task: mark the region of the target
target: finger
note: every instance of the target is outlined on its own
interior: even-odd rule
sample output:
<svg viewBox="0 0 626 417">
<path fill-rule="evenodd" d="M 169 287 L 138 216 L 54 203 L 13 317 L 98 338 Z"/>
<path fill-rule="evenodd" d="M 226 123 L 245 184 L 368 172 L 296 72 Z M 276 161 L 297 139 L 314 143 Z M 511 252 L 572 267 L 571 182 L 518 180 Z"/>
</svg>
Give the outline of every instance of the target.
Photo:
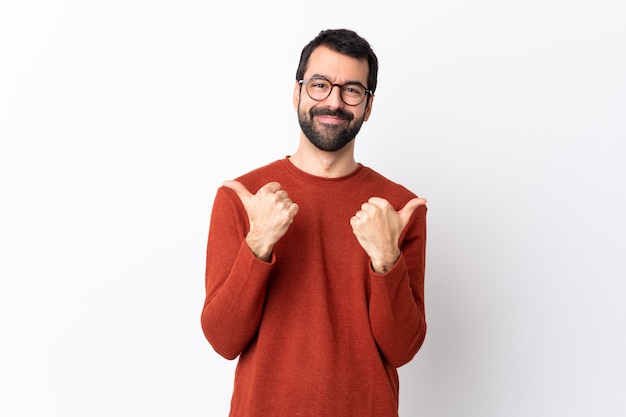
<svg viewBox="0 0 626 417">
<path fill-rule="evenodd" d="M 258 191 L 262 192 L 261 191 L 269 193 L 274 193 L 280 190 L 281 188 L 281 184 L 277 182 L 271 182 L 266 184 Z"/>
<path fill-rule="evenodd" d="M 279 198 L 284 199 L 288 199 L 288 193 L 286 191 L 282 190 L 277 190 L 279 191 L 275 191 L 275 193 Z"/>
<path fill-rule="evenodd" d="M 426 200 L 422 198 L 417 198 L 417 197 L 408 201 L 407 203 L 398 213 L 402 221 L 403 225 L 407 225 L 411 216 L 417 207 L 424 205 L 426 205 Z"/>
<path fill-rule="evenodd" d="M 367 203 L 364 204 L 368 204 L 368 203 L 380 208 L 384 208 L 385 206 L 389 204 L 387 200 L 383 198 L 379 197 L 373 197 L 369 198 Z"/>
<path fill-rule="evenodd" d="M 359 219 L 356 214 L 355 216 L 351 217 L 350 221 L 350 225 L 352 226 L 354 232 L 357 227 L 359 220 Z"/>
<path fill-rule="evenodd" d="M 298 213 L 299 209 L 299 205 L 296 203 L 292 202 L 288 209 L 290 213 L 292 219 Z"/>
<path fill-rule="evenodd" d="M 223 187 L 224 186 L 231 189 L 236 192 L 242 202 L 246 201 L 254 195 L 243 185 L 239 182 L 235 180 L 228 180 L 223 183 Z"/>
<path fill-rule="evenodd" d="M 364 214 L 370 214 L 372 215 L 379 211 L 385 210 L 387 207 L 391 207 L 387 201 L 381 198 L 371 198 L 366 202 L 361 205 L 360 211 Z"/>
</svg>

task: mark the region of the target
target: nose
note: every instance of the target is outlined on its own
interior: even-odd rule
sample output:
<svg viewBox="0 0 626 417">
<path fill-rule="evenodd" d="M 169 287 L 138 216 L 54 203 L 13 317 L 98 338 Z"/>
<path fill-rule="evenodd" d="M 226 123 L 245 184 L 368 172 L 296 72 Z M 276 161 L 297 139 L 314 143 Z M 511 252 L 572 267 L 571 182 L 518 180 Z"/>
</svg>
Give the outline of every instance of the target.
<svg viewBox="0 0 626 417">
<path fill-rule="evenodd" d="M 331 91 L 329 95 L 325 100 L 325 104 L 329 107 L 334 108 L 338 108 L 342 106 L 343 105 L 343 101 L 341 97 L 341 87 L 337 85 L 333 85 L 331 88 Z"/>
</svg>

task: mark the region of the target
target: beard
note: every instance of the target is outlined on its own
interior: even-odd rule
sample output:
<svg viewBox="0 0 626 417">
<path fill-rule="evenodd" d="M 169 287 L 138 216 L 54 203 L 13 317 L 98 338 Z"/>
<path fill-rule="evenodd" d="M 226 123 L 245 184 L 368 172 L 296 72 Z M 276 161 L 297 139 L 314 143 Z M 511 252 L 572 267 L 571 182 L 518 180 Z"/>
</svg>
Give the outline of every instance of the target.
<svg viewBox="0 0 626 417">
<path fill-rule="evenodd" d="M 333 110 L 326 108 L 318 108 L 314 107 L 309 110 L 308 114 L 298 106 L 298 117 L 300 126 L 303 132 L 310 142 L 320 150 L 330 152 L 334 152 L 343 148 L 355 138 L 359 131 L 364 121 L 364 115 L 358 119 L 352 114 L 341 109 Z M 314 116 L 319 116 L 326 115 L 342 118 L 341 119 L 348 121 L 348 126 L 322 124 L 318 127 L 315 126 Z"/>
</svg>

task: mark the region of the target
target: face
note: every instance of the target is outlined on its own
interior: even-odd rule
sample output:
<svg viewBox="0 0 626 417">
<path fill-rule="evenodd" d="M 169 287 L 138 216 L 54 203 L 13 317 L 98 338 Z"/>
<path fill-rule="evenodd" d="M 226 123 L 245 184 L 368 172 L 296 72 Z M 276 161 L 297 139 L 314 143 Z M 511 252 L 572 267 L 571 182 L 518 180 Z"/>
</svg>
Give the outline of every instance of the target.
<svg viewBox="0 0 626 417">
<path fill-rule="evenodd" d="M 306 91 L 306 86 L 296 85 L 294 92 L 294 105 L 297 109 L 299 122 L 302 132 L 314 146 L 323 151 L 334 152 L 343 148 L 356 137 L 364 121 L 368 120 L 371 109 L 371 100 L 368 96 L 362 103 L 356 106 L 348 106 L 341 100 L 339 88 L 333 88 L 330 96 L 321 101 L 316 101 L 310 98 Z M 360 60 L 337 53 L 324 46 L 320 46 L 313 51 L 309 58 L 308 67 L 304 75 L 305 80 L 315 76 L 322 76 L 334 84 L 343 84 L 349 82 L 358 82 L 367 87 L 368 68 L 367 60 Z"/>
</svg>

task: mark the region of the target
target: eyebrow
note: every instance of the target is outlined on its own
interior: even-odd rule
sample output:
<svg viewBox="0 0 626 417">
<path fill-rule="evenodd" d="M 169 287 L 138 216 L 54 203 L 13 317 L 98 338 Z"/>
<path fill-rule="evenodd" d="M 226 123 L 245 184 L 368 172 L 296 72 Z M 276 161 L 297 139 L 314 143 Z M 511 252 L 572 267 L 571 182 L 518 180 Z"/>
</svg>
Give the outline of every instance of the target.
<svg viewBox="0 0 626 417">
<path fill-rule="evenodd" d="M 361 81 L 357 80 L 349 80 L 343 83 L 342 84 L 342 85 L 349 84 L 357 84 L 365 88 L 367 88 Z M 318 74 L 317 73 L 310 76 L 309 79 L 314 78 L 322 78 L 330 82 L 329 77 L 325 76 L 326 75 Z"/>
</svg>

